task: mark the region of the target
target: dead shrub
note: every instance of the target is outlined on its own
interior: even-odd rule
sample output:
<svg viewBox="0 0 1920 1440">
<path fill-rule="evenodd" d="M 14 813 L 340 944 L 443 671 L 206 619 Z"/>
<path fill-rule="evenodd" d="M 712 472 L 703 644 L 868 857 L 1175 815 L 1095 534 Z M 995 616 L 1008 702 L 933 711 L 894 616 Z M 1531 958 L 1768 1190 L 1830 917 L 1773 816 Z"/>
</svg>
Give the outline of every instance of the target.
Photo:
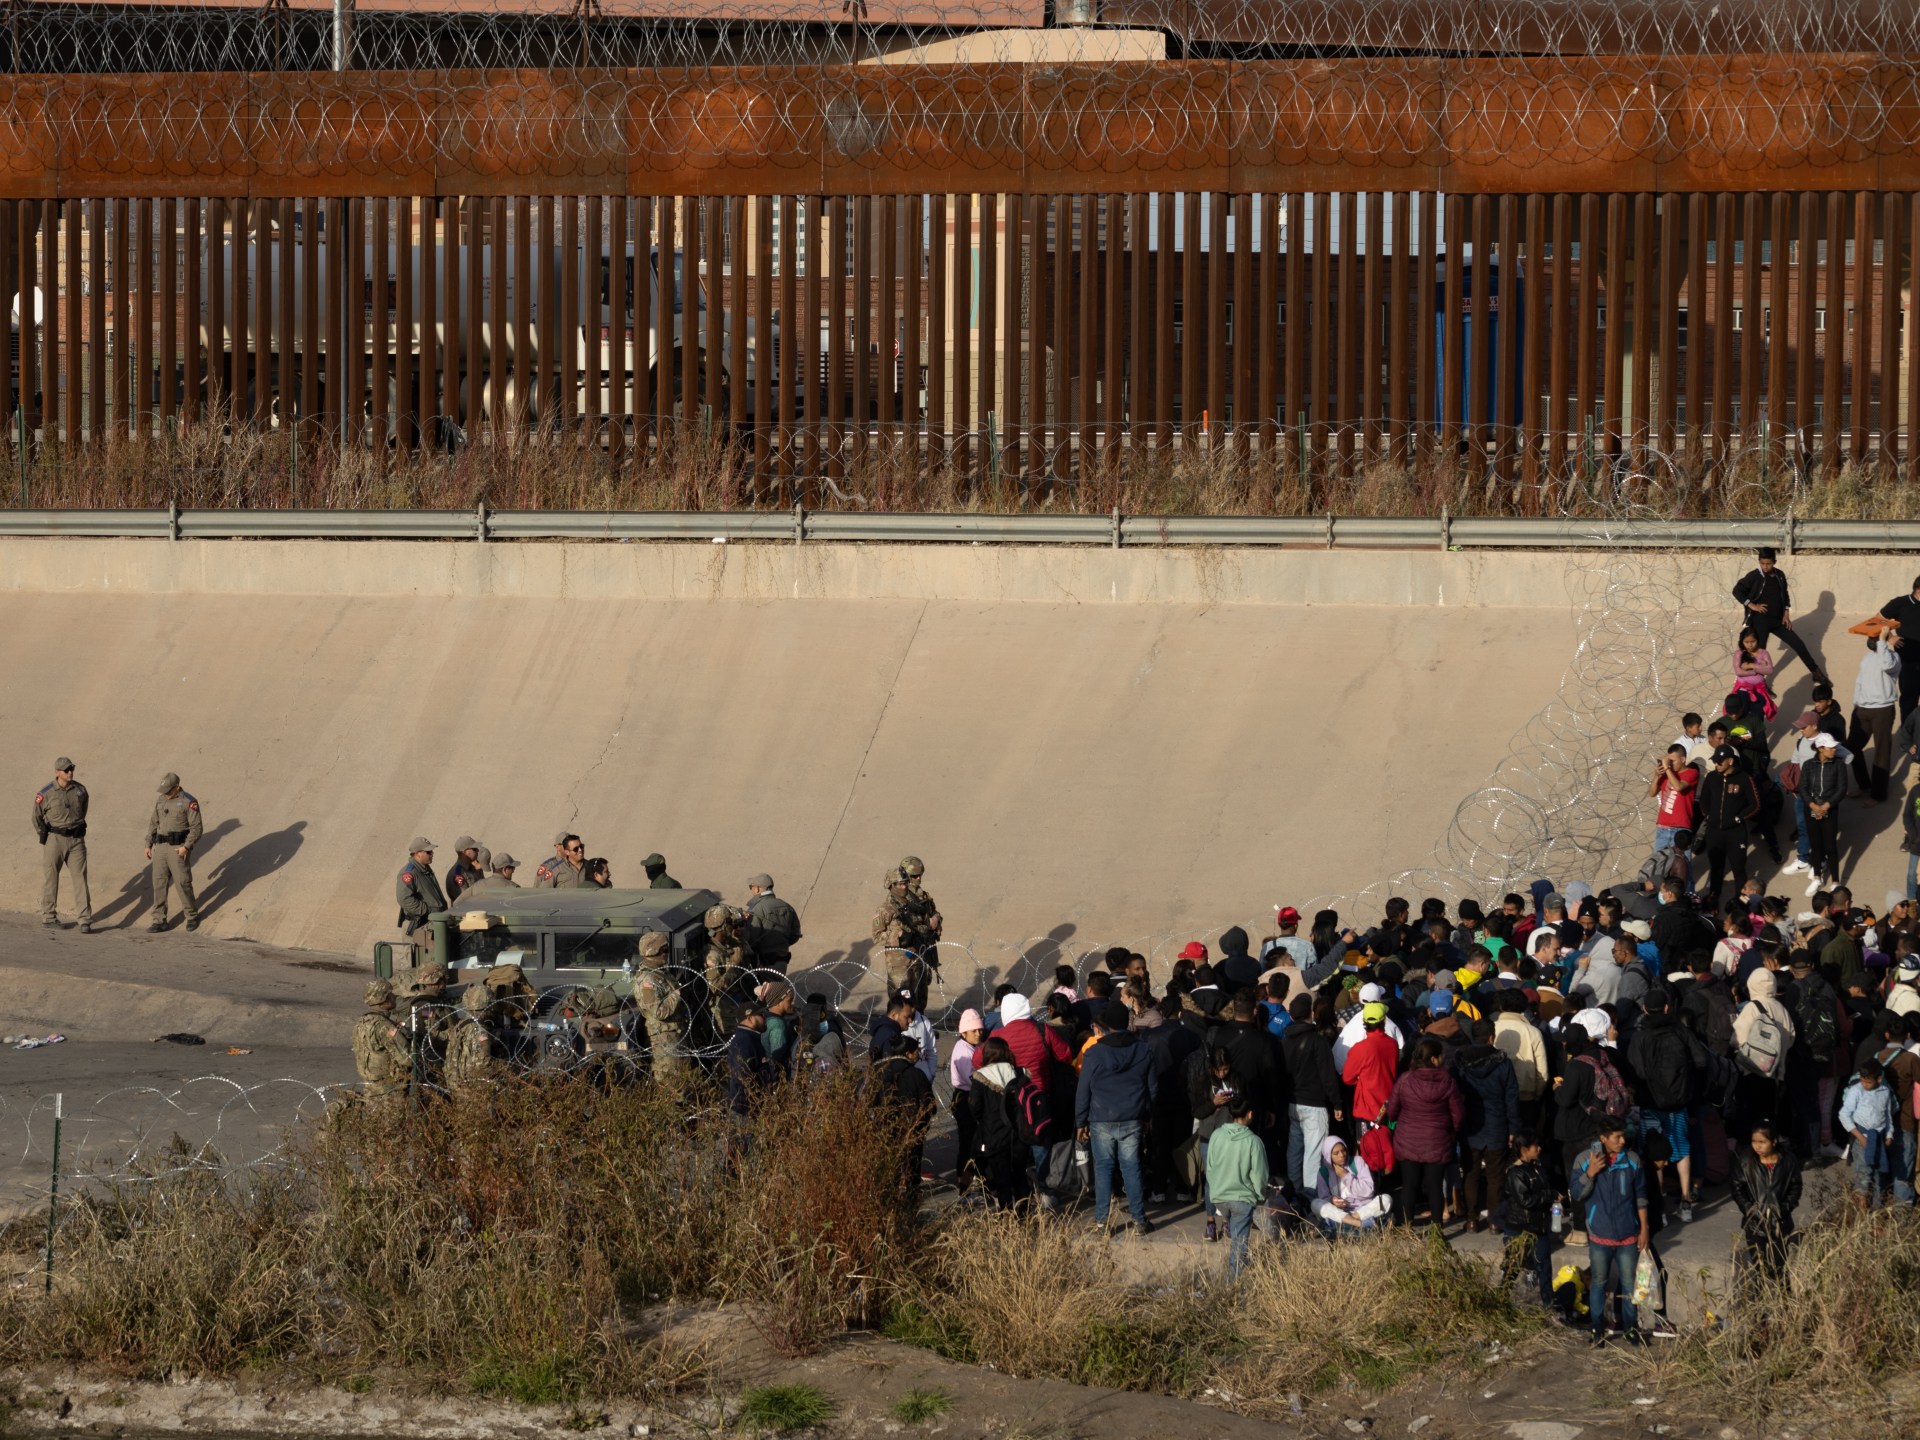
<svg viewBox="0 0 1920 1440">
<path fill-rule="evenodd" d="M 77 1361 L 150 1376 L 178 1369 L 211 1375 L 270 1365 L 329 1380 L 389 1367 L 417 1378 L 528 1399 L 638 1392 L 660 1358 L 638 1321 L 652 1300 L 718 1298 L 757 1278 L 785 1346 L 800 1351 L 867 1313 L 874 1276 L 909 1262 L 912 1232 L 900 1210 L 898 1122 L 852 1084 L 783 1088 L 743 1127 L 713 1107 L 688 1115 L 686 1097 L 645 1086 L 604 1092 L 582 1079 L 525 1078 L 420 1107 L 345 1105 L 295 1136 L 286 1163 L 232 1179 L 181 1164 L 140 1181 L 95 1189 L 64 1212 L 54 1293 L 19 1287 L 0 1294 L 0 1362 Z"/>
</svg>

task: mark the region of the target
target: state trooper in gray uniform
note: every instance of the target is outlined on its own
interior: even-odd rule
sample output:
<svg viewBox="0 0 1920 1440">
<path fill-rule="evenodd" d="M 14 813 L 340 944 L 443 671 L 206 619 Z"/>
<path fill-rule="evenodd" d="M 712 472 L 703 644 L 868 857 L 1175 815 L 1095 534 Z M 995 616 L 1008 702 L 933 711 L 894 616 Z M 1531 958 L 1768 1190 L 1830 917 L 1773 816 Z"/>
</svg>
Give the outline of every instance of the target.
<svg viewBox="0 0 1920 1440">
<path fill-rule="evenodd" d="M 162 776 L 147 830 L 145 853 L 151 864 L 151 886 L 154 917 L 148 928 L 151 934 L 167 929 L 169 886 L 178 885 L 186 930 L 193 931 L 200 925 L 191 869 L 191 854 L 203 836 L 202 814 L 196 798 L 182 789 L 179 776 L 170 772 Z"/>
<path fill-rule="evenodd" d="M 43 851 L 42 924 L 48 927 L 58 927 L 57 897 L 60 872 L 64 867 L 71 883 L 81 934 L 92 934 L 92 917 L 85 838 L 89 800 L 87 789 L 74 779 L 74 761 L 62 755 L 55 761 L 55 779 L 35 793 L 32 806 L 32 822 Z"/>
</svg>

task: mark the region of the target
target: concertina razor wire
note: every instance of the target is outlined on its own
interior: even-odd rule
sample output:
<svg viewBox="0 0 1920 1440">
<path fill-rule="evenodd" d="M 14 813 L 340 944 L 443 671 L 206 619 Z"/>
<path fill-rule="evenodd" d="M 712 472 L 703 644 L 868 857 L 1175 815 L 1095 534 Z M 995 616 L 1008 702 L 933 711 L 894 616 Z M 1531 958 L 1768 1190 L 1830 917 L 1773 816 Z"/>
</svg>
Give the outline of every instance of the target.
<svg viewBox="0 0 1920 1440">
<path fill-rule="evenodd" d="M 1160 0 L 973 0 L 955 7 L 891 0 L 825 5 L 787 0 L 669 6 L 648 0 L 443 0 L 435 13 L 385 0 L 341 9 L 282 1 L 252 8 L 192 0 L 180 4 L 62 3 L 9 7 L 0 46 L 15 84 L 0 88 L 0 127 L 19 154 L 84 152 L 97 173 L 175 173 L 272 154 L 286 167 L 338 167 L 376 178 L 401 155 L 497 155 L 525 173 L 567 174 L 629 149 L 655 167 L 719 157 L 772 163 L 816 153 L 859 154 L 908 173 L 1019 157 L 1087 172 L 1091 189 L 1113 162 L 1168 168 L 1238 152 L 1359 164 L 1453 146 L 1510 166 L 1518 148 L 1557 161 L 1680 150 L 1693 164 L 1785 154 L 1805 163 L 1903 153 L 1920 145 L 1920 6 L 1858 7 L 1505 0 L 1413 6 L 1378 0 L 1211 0 L 1197 7 Z M 270 83 L 278 76 L 314 80 L 335 69 L 378 81 L 337 90 Z M 241 103 L 205 75 L 260 76 Z M 443 133 L 422 139 L 423 115 L 457 114 Z M 1477 82 L 1462 88 L 1453 71 L 1469 59 Z"/>
</svg>

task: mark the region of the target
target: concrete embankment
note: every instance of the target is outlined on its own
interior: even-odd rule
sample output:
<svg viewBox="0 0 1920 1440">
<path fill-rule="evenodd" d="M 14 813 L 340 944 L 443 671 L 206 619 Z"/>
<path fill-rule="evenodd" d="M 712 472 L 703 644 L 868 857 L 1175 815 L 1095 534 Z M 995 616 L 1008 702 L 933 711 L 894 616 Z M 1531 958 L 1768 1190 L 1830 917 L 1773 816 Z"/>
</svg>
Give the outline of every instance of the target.
<svg viewBox="0 0 1920 1440">
<path fill-rule="evenodd" d="M 0 855 L 0 907 L 36 909 L 40 866 L 23 813 L 56 754 L 74 755 L 92 792 L 95 903 L 110 925 L 145 924 L 144 828 L 159 774 L 174 769 L 202 800 L 209 834 L 198 864 L 210 935 L 359 954 L 394 932 L 394 881 L 408 836 L 422 831 L 445 847 L 463 831 L 536 864 L 561 826 L 579 831 L 625 883 L 656 848 L 681 880 L 743 899 L 745 876 L 766 868 L 805 916 L 801 961 L 862 955 L 882 867 L 917 852 L 955 939 L 996 975 L 1021 956 L 1076 955 L 1116 942 L 1157 947 L 1271 920 L 1272 904 L 1351 890 L 1427 860 L 1456 810 L 1555 691 L 1581 630 L 1566 571 L 1592 562 L 1566 553 L 1136 550 L 931 546 L 178 542 L 0 539 L 0 655 L 12 682 L 0 696 L 0 753 L 21 812 L 17 842 Z M 1844 625 L 1908 585 L 1911 560 L 1798 557 L 1795 594 L 1844 683 L 1855 663 Z M 1724 592 L 1748 562 L 1732 555 L 1671 561 L 1666 604 L 1731 613 Z M 1861 862 L 1871 896 L 1895 878 L 1897 825 Z"/>
</svg>

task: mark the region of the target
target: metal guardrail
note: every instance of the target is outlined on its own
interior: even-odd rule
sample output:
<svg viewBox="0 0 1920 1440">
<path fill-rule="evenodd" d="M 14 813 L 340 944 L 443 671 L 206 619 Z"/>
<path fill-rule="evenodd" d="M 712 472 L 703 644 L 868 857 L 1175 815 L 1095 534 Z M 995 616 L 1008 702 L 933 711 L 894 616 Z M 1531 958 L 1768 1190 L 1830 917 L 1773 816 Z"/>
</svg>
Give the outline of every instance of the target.
<svg viewBox="0 0 1920 1440">
<path fill-rule="evenodd" d="M 1171 546 L 1448 549 L 1601 549 L 1615 547 L 1746 549 L 1768 543 L 1790 551 L 1920 551 L 1920 521 L 1780 520 L 1615 521 L 1569 518 L 1399 518 L 1316 516 L 1141 516 L 1066 514 L 895 513 L 776 511 L 655 512 L 489 511 L 483 506 L 471 511 L 183 510 L 0 510 L 0 536 L 122 538 L 136 539 L 709 541 L 916 543 L 1098 546 L 1116 548 Z"/>
</svg>

